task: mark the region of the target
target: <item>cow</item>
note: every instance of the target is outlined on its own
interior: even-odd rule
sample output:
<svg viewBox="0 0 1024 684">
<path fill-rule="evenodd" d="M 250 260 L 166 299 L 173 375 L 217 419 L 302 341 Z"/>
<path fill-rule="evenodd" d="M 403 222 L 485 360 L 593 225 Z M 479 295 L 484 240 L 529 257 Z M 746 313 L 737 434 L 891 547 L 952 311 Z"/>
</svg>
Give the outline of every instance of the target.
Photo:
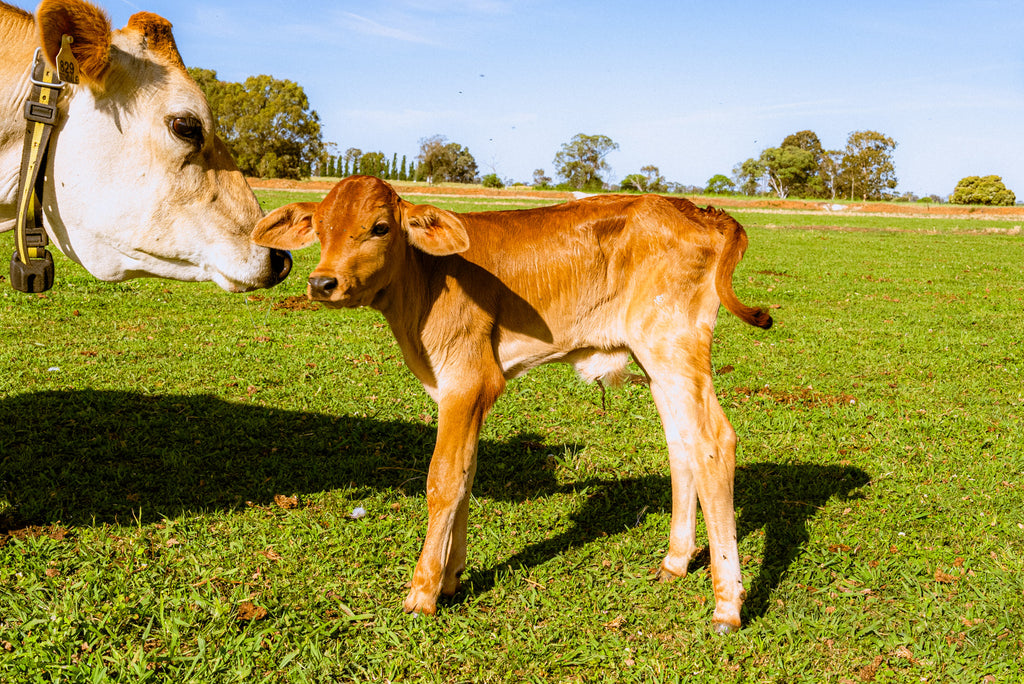
<svg viewBox="0 0 1024 684">
<path fill-rule="evenodd" d="M 146 11 L 133 15 L 124 29 L 113 32 L 105 12 L 84 0 L 42 0 L 34 15 L 0 1 L 0 232 L 14 230 L 18 213 L 19 177 L 26 134 L 25 104 L 31 93 L 35 50 L 52 68 L 63 45 L 69 47 L 79 66 L 79 84 L 67 83 L 60 89 L 41 199 L 44 229 L 57 248 L 100 280 L 114 281 L 151 276 L 187 281 L 213 281 L 226 291 L 239 292 L 272 286 L 285 278 L 292 264 L 289 253 L 252 244 L 248 236 L 264 213 L 224 144 L 214 133 L 214 122 L 206 97 L 187 72 L 173 38 L 171 23 Z"/>
<path fill-rule="evenodd" d="M 662 579 L 685 576 L 696 551 L 696 510 L 698 498 L 706 520 L 716 607 L 712 619 L 716 633 L 738 630 L 744 591 L 740 573 L 733 502 L 736 435 L 718 402 L 712 385 L 711 344 L 720 303 L 744 322 L 767 329 L 773 320 L 764 309 L 744 306 L 733 292 L 732 275 L 748 244 L 744 229 L 724 211 L 698 208 L 686 199 L 651 195 L 602 195 L 538 209 L 457 214 L 405 201 L 382 179 L 356 176 L 341 180 L 320 203 L 298 202 L 277 209 L 258 222 L 251 239 L 267 247 L 296 250 L 320 240 L 321 259 L 308 278 L 308 296 L 330 308 L 369 306 L 383 313 L 411 370 L 438 405 L 437 439 L 425 485 L 429 517 L 425 541 L 404 606 L 405 611 L 434 614 L 439 595 L 454 594 L 466 562 L 467 517 L 481 423 L 509 380 L 545 362 L 571 363 L 582 379 L 614 385 L 630 376 L 627 366 L 631 356 L 649 383 L 668 443 L 673 501 L 669 549 L 658 570 Z"/>
</svg>

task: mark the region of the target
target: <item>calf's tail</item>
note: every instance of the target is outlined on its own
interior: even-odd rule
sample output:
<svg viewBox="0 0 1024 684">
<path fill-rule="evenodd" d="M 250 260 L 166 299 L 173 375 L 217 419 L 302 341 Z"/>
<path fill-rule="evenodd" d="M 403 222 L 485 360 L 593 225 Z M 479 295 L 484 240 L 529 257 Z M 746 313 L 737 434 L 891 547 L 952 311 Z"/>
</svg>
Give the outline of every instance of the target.
<svg viewBox="0 0 1024 684">
<path fill-rule="evenodd" d="M 718 228 L 725 238 L 725 244 L 718 262 L 715 277 L 716 290 L 723 307 L 748 324 L 765 329 L 771 328 L 774 320 L 765 308 L 745 306 L 735 294 L 732 283 L 732 276 L 748 245 L 748 239 L 745 231 L 741 225 L 725 212 L 708 207 L 707 213 L 714 212 Z"/>
</svg>

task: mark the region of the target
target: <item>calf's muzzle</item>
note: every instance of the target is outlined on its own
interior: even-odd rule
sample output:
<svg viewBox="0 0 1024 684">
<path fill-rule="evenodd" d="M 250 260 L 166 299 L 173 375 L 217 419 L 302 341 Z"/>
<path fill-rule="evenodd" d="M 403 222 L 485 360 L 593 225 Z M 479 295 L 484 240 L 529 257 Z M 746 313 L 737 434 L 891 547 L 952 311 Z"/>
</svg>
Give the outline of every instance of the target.
<svg viewBox="0 0 1024 684">
<path fill-rule="evenodd" d="M 310 297 L 314 299 L 326 299 L 330 297 L 332 292 L 338 287 L 338 281 L 336 278 L 327 276 L 311 276 L 308 280 Z"/>
</svg>

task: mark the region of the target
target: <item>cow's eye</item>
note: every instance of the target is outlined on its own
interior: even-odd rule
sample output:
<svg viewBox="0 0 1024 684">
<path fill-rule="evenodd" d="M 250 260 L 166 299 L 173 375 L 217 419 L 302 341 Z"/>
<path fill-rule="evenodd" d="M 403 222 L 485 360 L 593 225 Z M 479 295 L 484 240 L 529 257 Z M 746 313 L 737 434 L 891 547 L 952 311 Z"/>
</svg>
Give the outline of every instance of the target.
<svg viewBox="0 0 1024 684">
<path fill-rule="evenodd" d="M 203 143 L 203 130 L 201 121 L 195 117 L 185 116 L 177 116 L 169 119 L 168 125 L 173 134 L 183 140 L 199 145 Z"/>
<path fill-rule="evenodd" d="M 371 234 L 375 236 L 382 236 L 387 235 L 390 229 L 389 225 L 385 223 L 380 223 L 374 225 L 371 229 Z"/>
</svg>

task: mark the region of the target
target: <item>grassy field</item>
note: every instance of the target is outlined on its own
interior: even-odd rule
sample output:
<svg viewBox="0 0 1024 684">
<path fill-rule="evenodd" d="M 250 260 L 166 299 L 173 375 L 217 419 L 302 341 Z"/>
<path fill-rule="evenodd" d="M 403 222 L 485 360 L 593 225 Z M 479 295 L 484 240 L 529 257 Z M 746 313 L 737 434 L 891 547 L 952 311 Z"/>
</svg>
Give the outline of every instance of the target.
<svg viewBox="0 0 1024 684">
<path fill-rule="evenodd" d="M 434 435 L 435 408 L 405 367 L 382 318 L 373 311 L 325 311 L 302 300 L 304 279 L 318 258 L 316 247 L 297 253 L 294 277 L 271 291 L 229 296 L 213 286 L 155 281 L 103 284 L 59 258 L 55 290 L 38 297 L 0 290 L 0 682 L 600 681 L 605 682 L 1017 682 L 1024 667 L 1024 391 L 1021 311 L 1024 306 L 1024 237 L 914 219 L 850 226 L 840 217 L 771 214 L 747 215 L 751 246 L 734 279 L 741 300 L 774 306 L 775 328 L 766 332 L 745 326 L 723 310 L 713 352 L 718 394 L 739 435 L 736 503 L 747 600 L 741 633 L 715 638 L 709 627 L 713 601 L 706 556 L 696 560 L 687 579 L 661 585 L 652 575 L 667 547 L 670 495 L 663 434 L 646 387 L 610 392 L 604 409 L 597 389 L 577 382 L 567 367 L 549 366 L 511 383 L 485 426 L 472 507 L 467 588 L 430 620 L 403 615 L 401 605 L 426 527 L 425 476 Z M 267 207 L 310 195 L 260 193 Z M 435 204 L 463 210 L 478 203 L 433 197 Z"/>
<path fill-rule="evenodd" d="M 747 228 L 761 227 L 774 228 L 778 227 L 812 229 L 838 229 L 856 232 L 915 232 L 924 234 L 947 233 L 976 233 L 1020 235 L 1022 220 L 1018 217 L 1013 219 L 985 218 L 941 218 L 909 217 L 882 213 L 865 215 L 798 212 L 782 213 L 740 210 L 729 212 Z"/>
</svg>

